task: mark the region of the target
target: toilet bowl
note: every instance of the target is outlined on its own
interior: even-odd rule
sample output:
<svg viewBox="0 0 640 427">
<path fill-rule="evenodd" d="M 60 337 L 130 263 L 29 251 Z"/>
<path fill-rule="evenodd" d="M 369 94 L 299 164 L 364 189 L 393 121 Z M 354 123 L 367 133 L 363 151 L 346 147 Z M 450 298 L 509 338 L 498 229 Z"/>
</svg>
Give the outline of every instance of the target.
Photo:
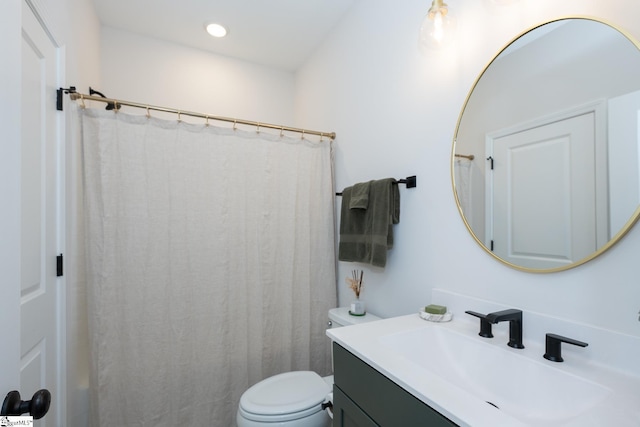
<svg viewBox="0 0 640 427">
<path fill-rule="evenodd" d="M 331 419 L 323 404 L 328 401 L 328 397 L 333 387 L 333 376 L 323 377 L 314 372 L 308 371 L 293 371 L 272 376 L 257 383 L 244 392 L 241 398 L 236 419 L 238 427 L 327 427 L 331 425 Z M 330 309 L 328 327 L 333 328 L 377 320 L 380 318 L 368 313 L 363 316 L 351 316 L 347 307 Z"/>
</svg>

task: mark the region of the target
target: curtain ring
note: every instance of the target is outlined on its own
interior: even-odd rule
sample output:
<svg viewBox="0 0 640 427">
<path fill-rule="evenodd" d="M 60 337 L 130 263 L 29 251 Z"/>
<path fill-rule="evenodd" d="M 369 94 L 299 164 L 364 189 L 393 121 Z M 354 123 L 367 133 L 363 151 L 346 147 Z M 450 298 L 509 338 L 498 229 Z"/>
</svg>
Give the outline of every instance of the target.
<svg viewBox="0 0 640 427">
<path fill-rule="evenodd" d="M 321 131 L 320 136 L 320 142 L 323 142 L 323 137 L 324 135 Z"/>
<path fill-rule="evenodd" d="M 207 114 L 206 118 L 206 122 L 205 124 L 208 128 L 210 124 L 209 121 L 209 117 Z"/>
<path fill-rule="evenodd" d="M 114 113 L 118 113 L 119 112 L 118 101 L 116 100 L 114 100 Z"/>
<path fill-rule="evenodd" d="M 301 139 L 304 139 L 305 134 L 305 130 L 303 128 L 302 131 Z"/>
<path fill-rule="evenodd" d="M 236 131 L 237 129 L 237 120 L 234 119 L 234 121 L 233 130 Z"/>
<path fill-rule="evenodd" d="M 281 127 L 280 136 L 282 139 L 283 135 L 284 126 Z"/>
<path fill-rule="evenodd" d="M 178 113 L 178 117 L 177 121 L 180 123 L 182 121 L 181 118 L 181 111 L 178 110 L 177 115 Z"/>
<path fill-rule="evenodd" d="M 84 109 L 86 108 L 85 101 L 84 103 L 84 98 L 83 94 L 80 94 L 81 104 L 81 108 Z"/>
<path fill-rule="evenodd" d="M 148 119 L 151 118 L 150 112 L 149 110 L 149 106 L 146 106 L 146 116 Z"/>
<path fill-rule="evenodd" d="M 257 132 L 259 135 L 260 131 L 260 125 L 261 125 L 259 121 L 257 124 L 256 134 Z"/>
</svg>

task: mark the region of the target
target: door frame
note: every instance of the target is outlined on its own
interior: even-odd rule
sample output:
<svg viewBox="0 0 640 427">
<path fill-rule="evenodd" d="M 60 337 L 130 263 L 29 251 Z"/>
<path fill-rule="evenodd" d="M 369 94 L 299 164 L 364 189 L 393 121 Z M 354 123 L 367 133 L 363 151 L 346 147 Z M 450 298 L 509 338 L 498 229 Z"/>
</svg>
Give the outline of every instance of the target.
<svg viewBox="0 0 640 427">
<path fill-rule="evenodd" d="M 595 187 L 596 207 L 596 244 L 599 249 L 609 241 L 608 181 L 607 104 L 607 99 L 598 99 L 593 101 L 540 117 L 487 133 L 485 137 L 485 158 L 492 158 L 494 141 L 499 138 L 589 113 L 593 113 L 595 124 L 594 134 L 595 142 L 595 175 L 596 183 Z M 485 176 L 485 247 L 490 248 L 494 233 L 493 226 L 493 197 L 494 187 L 492 170 L 487 166 Z"/>
</svg>

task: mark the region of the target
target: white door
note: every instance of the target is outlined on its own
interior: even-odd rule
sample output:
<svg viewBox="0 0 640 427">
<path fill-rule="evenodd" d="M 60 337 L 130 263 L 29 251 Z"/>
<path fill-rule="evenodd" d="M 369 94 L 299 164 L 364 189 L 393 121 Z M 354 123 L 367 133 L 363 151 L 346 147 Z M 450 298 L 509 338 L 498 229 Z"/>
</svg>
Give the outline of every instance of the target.
<svg viewBox="0 0 640 427">
<path fill-rule="evenodd" d="M 0 399 L 4 399 L 6 393 L 19 387 L 19 349 L 20 341 L 19 312 L 20 296 L 19 292 L 20 270 L 20 258 L 19 254 L 20 242 L 20 190 L 19 186 L 20 164 L 20 51 L 20 14 L 21 0 L 0 1 L 0 50 L 3 56 L 3 63 L 0 67 L 0 101 L 0 127 L 2 131 L 0 139 L 0 272 L 0 324 L 3 329 L 0 345 Z"/>
<path fill-rule="evenodd" d="M 491 225 L 494 253 L 504 260 L 523 267 L 548 269 L 559 267 L 581 260 L 597 249 L 596 223 L 595 162 L 595 119 L 593 113 L 587 113 L 507 135 L 493 140 L 492 155 L 494 164 Z"/>
<path fill-rule="evenodd" d="M 19 183 L 19 204 L 7 208 L 19 214 L 19 230 L 1 245 L 10 245 L 17 254 L 18 283 L 3 283 L 2 290 L 7 290 L 10 299 L 7 303 L 19 305 L 19 315 L 9 327 L 15 331 L 9 338 L 10 342 L 19 352 L 18 365 L 10 361 L 3 369 L 18 371 L 19 384 L 3 384 L 2 397 L 10 388 L 19 390 L 22 400 L 29 400 L 38 389 L 48 389 L 52 395 L 51 407 L 45 418 L 34 423 L 38 426 L 62 426 L 61 419 L 64 393 L 60 391 L 61 351 L 60 332 L 63 325 L 57 309 L 63 297 L 56 275 L 56 255 L 61 244 L 58 240 L 58 154 L 60 136 L 55 105 L 56 86 L 58 82 L 58 50 L 26 2 L 21 2 L 21 11 L 20 82 L 13 82 L 20 88 L 20 103 L 11 107 L 19 110 L 19 144 L 15 159 L 20 160 L 13 180 Z M 7 378 L 15 378 L 11 372 Z"/>
</svg>

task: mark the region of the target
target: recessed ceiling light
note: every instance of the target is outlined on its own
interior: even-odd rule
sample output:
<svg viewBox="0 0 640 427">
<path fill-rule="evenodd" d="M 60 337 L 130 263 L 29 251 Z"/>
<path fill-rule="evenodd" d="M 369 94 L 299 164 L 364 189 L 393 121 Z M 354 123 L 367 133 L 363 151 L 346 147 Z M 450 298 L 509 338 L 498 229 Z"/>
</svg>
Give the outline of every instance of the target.
<svg viewBox="0 0 640 427">
<path fill-rule="evenodd" d="M 223 26 L 219 24 L 215 23 L 211 23 L 211 24 L 206 25 L 206 30 L 211 36 L 219 38 L 226 36 L 227 32 L 226 28 Z"/>
</svg>

